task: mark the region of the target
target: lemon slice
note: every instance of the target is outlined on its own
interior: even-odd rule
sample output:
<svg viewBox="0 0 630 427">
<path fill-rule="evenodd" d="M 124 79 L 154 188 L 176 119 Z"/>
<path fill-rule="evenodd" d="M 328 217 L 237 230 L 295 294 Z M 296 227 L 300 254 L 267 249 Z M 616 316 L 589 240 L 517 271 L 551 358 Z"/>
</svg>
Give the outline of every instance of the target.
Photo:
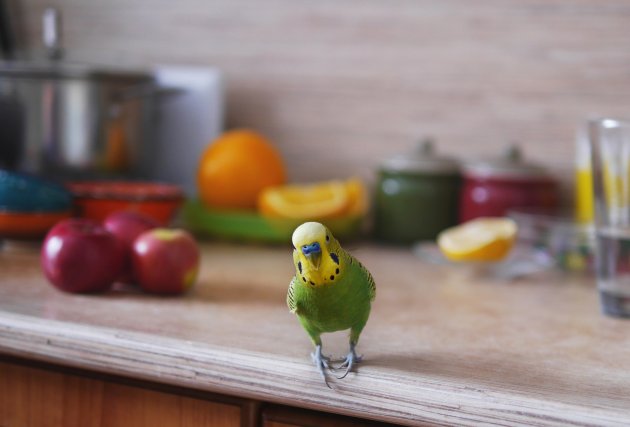
<svg viewBox="0 0 630 427">
<path fill-rule="evenodd" d="M 295 219 L 339 217 L 346 213 L 350 207 L 352 201 L 346 183 L 342 181 L 329 181 L 315 184 L 299 185 L 290 185 L 274 187 L 270 187 L 262 191 L 259 197 L 258 204 L 259 211 L 263 216 Z"/>
<path fill-rule="evenodd" d="M 486 262 L 499 261 L 508 254 L 514 243 L 517 231 L 516 223 L 509 218 L 479 218 L 445 230 L 438 235 L 437 242 L 443 254 L 449 259 L 455 261 L 482 261 Z"/>
</svg>

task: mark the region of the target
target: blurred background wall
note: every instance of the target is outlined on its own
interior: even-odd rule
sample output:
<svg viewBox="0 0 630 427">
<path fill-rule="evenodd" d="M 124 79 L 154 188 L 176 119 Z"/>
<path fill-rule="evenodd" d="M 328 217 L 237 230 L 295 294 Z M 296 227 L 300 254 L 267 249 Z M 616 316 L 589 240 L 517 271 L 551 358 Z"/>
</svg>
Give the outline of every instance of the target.
<svg viewBox="0 0 630 427">
<path fill-rule="evenodd" d="M 48 4 L 62 9 L 67 59 L 136 68 L 167 63 L 215 65 L 225 71 L 227 84 L 227 127 L 245 126 L 257 128 L 274 140 L 289 162 L 291 179 L 302 181 L 357 174 L 369 179 L 380 161 L 393 153 L 411 149 L 415 141 L 426 134 L 436 138 L 440 150 L 461 157 L 498 154 L 509 141 L 521 142 L 528 158 L 543 162 L 570 183 L 574 152 L 574 136 L 577 125 L 590 115 L 630 116 L 630 2 L 626 0 L 321 0 L 213 1 L 191 0 L 59 0 L 53 1 L 25 0 L 18 4 L 23 21 L 23 44 L 36 55 L 40 45 L 40 14 Z"/>
</svg>

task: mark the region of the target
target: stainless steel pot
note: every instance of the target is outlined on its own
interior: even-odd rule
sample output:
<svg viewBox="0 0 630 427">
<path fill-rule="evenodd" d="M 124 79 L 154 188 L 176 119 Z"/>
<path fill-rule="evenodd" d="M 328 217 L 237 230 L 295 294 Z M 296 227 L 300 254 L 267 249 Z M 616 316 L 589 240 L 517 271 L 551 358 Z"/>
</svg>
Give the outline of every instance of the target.
<svg viewBox="0 0 630 427">
<path fill-rule="evenodd" d="M 19 62 L 0 62 L 0 161 L 0 166 L 64 178 L 90 178 L 120 175 L 134 176 L 142 173 L 142 152 L 148 148 L 142 145 L 147 136 L 153 98 L 145 95 L 160 91 L 151 75 L 138 72 L 124 72 L 64 63 L 58 59 L 61 55 L 58 33 L 58 14 L 47 11 L 44 17 L 44 39 L 50 53 L 48 61 L 39 63 Z"/>
<path fill-rule="evenodd" d="M 42 66 L 0 63 L 0 105 L 4 105 L 3 120 L 12 131 L 1 136 L 3 146 L 11 147 L 1 160 L 7 167 L 47 174 L 68 176 L 105 174 L 131 172 L 137 165 L 143 149 L 141 145 L 149 117 L 147 98 L 134 95 L 142 88 L 150 88 L 153 82 L 150 75 L 108 72 L 62 66 Z"/>
</svg>

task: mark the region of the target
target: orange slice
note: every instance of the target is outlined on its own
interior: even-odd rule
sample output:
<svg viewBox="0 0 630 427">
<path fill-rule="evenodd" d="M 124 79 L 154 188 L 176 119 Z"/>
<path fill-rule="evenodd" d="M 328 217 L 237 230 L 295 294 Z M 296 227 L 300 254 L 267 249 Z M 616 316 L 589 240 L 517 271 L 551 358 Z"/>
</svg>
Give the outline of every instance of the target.
<svg viewBox="0 0 630 427">
<path fill-rule="evenodd" d="M 479 218 L 445 230 L 438 235 L 437 242 L 443 254 L 449 259 L 455 261 L 483 261 L 488 262 L 499 261 L 505 257 L 511 249 L 515 240 L 517 231 L 516 223 L 508 218 Z"/>
<path fill-rule="evenodd" d="M 347 214 L 351 210 L 356 210 L 358 205 L 362 203 L 362 196 L 359 188 L 362 184 L 354 182 L 351 186 L 345 181 L 328 181 L 314 184 L 280 186 L 267 188 L 260 195 L 258 201 L 259 212 L 264 216 L 297 219 L 317 218 L 321 219 L 339 217 Z"/>
<path fill-rule="evenodd" d="M 358 216 L 363 215 L 367 212 L 368 206 L 368 199 L 365 187 L 361 180 L 357 178 L 350 178 L 346 183 L 346 187 L 350 201 L 350 206 L 347 212 L 348 216 Z"/>
</svg>

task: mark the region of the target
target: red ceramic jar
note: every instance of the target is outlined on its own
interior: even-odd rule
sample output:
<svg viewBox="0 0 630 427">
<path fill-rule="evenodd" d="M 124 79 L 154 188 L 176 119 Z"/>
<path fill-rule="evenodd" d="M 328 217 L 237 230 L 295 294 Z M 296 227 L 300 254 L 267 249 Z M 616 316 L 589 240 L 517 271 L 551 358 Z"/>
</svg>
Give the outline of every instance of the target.
<svg viewBox="0 0 630 427">
<path fill-rule="evenodd" d="M 524 162 L 519 149 L 511 146 L 503 157 L 495 160 L 472 161 L 464 164 L 463 171 L 464 181 L 460 197 L 460 208 L 459 221 L 464 222 L 478 217 L 499 216 L 504 216 L 510 208 L 538 208 L 544 210 L 551 210 L 557 207 L 559 198 L 557 182 L 543 168 L 534 164 Z"/>
</svg>

